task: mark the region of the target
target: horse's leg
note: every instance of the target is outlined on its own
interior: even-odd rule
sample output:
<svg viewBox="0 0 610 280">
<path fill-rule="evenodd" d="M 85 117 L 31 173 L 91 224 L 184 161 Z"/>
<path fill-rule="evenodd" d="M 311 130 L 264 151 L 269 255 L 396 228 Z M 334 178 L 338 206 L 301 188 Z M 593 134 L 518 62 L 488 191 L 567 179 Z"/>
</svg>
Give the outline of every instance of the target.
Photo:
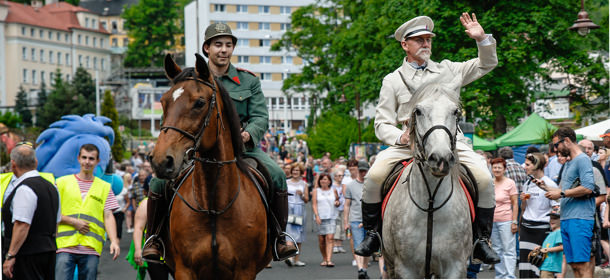
<svg viewBox="0 0 610 280">
<path fill-rule="evenodd" d="M 197 278 L 194 272 L 192 271 L 188 268 L 184 266 L 183 266 L 181 262 L 177 261 L 176 264 L 176 271 L 174 277 L 175 280 L 188 280 L 195 279 Z"/>
<path fill-rule="evenodd" d="M 452 260 L 446 263 L 444 268 L 443 275 L 439 275 L 440 278 L 447 279 L 462 279 L 466 278 L 467 264 L 464 262 Z"/>
</svg>

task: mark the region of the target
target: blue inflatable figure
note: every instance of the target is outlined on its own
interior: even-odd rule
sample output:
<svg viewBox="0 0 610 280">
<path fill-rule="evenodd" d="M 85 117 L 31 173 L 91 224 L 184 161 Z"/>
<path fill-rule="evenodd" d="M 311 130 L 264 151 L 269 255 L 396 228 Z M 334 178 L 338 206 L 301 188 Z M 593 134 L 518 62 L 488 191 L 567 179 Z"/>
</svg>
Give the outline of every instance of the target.
<svg viewBox="0 0 610 280">
<path fill-rule="evenodd" d="M 111 151 L 110 147 L 114 141 L 114 133 L 113 128 L 104 124 L 112 121 L 109 118 L 102 116 L 97 117 L 92 114 L 87 114 L 81 117 L 77 115 L 70 115 L 62 116 L 61 120 L 52 123 L 49 128 L 42 132 L 36 141 L 38 145 L 36 149 L 36 154 L 38 162 L 38 171 L 53 173 L 56 178 L 66 175 L 79 173 L 80 167 L 77 159 L 80 147 L 85 144 L 94 144 L 100 151 L 100 161 L 98 165 L 104 171 L 110 159 Z"/>
</svg>

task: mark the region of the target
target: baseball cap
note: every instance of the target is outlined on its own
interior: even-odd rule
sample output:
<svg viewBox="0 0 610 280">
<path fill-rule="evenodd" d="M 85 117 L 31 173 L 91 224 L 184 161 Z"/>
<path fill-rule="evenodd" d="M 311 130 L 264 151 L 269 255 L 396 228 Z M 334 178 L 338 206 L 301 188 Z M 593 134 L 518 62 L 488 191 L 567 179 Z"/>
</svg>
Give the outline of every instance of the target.
<svg viewBox="0 0 610 280">
<path fill-rule="evenodd" d="M 369 164 L 365 161 L 359 161 L 358 164 L 358 170 L 363 170 L 368 171 L 369 169 Z"/>
</svg>

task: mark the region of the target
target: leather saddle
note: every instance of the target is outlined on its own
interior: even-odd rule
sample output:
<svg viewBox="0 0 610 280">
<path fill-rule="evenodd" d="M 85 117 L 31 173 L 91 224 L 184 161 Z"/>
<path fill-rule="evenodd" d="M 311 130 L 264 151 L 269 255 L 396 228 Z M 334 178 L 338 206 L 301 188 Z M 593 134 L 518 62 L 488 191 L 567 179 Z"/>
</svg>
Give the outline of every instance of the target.
<svg viewBox="0 0 610 280">
<path fill-rule="evenodd" d="M 247 165 L 249 170 L 258 184 L 262 189 L 266 196 L 270 201 L 271 197 L 271 191 L 270 193 L 271 188 L 269 182 L 272 182 L 270 175 L 264 165 L 257 159 L 253 157 L 243 157 L 242 159 Z"/>
<path fill-rule="evenodd" d="M 477 205 L 478 201 L 478 190 L 476 186 L 474 177 L 469 169 L 464 164 L 460 163 L 459 166 L 460 174 L 460 178 L 466 187 L 472 199 L 474 205 Z M 403 162 L 407 162 L 411 159 L 407 158 L 408 159 L 401 160 L 396 163 L 391 170 L 391 171 L 384 181 L 382 188 L 382 197 L 385 198 L 388 193 L 398 178 L 403 168 L 406 168 Z"/>
</svg>

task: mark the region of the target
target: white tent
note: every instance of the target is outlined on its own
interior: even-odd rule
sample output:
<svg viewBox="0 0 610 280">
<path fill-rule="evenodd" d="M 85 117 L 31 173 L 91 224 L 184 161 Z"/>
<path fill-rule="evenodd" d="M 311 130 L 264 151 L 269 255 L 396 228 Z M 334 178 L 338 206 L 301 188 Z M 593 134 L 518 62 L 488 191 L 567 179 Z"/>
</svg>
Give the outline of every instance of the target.
<svg viewBox="0 0 610 280">
<path fill-rule="evenodd" d="M 599 136 L 603 134 L 608 129 L 610 129 L 610 119 L 609 119 L 584 127 L 575 130 L 576 134 L 580 134 L 584 136 L 585 139 L 587 139 L 595 141 L 600 141 L 602 140 Z"/>
</svg>

